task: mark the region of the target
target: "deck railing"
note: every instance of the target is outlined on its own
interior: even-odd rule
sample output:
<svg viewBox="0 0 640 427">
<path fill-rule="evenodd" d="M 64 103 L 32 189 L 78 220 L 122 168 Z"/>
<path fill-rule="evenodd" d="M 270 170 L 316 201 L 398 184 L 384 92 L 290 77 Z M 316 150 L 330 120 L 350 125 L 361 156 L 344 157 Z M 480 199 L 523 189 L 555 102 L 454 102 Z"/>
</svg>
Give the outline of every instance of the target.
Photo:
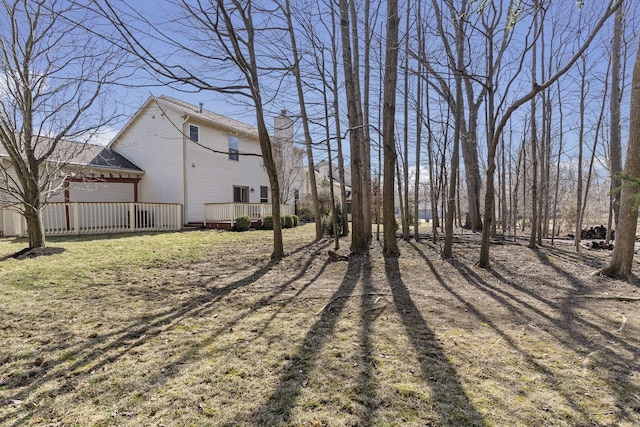
<svg viewBox="0 0 640 427">
<path fill-rule="evenodd" d="M 178 230 L 183 226 L 182 211 L 182 206 L 178 204 L 114 202 L 61 202 L 47 204 L 42 211 L 42 218 L 45 235 L 96 234 L 142 231 L 165 231 Z M 3 235 L 8 236 L 26 236 L 27 228 L 23 217 L 14 211 L 6 210 L 3 213 Z"/>
<path fill-rule="evenodd" d="M 205 225 L 208 223 L 229 223 L 234 225 L 236 219 L 240 216 L 249 216 L 254 221 L 262 220 L 266 216 L 272 215 L 272 207 L 271 203 L 207 203 L 205 206 Z M 281 215 L 289 215 L 293 213 L 291 205 L 280 204 Z"/>
</svg>

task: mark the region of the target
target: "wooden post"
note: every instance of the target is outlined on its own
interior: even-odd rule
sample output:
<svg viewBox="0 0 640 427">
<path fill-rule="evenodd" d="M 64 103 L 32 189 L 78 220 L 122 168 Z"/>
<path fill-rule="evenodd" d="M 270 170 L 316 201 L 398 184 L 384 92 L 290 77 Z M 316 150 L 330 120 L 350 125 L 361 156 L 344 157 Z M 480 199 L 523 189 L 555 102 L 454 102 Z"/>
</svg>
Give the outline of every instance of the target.
<svg viewBox="0 0 640 427">
<path fill-rule="evenodd" d="M 129 223 L 130 227 L 129 227 L 131 231 L 135 231 L 136 227 L 136 222 L 135 224 L 136 217 L 135 212 L 136 204 L 134 203 L 129 203 Z"/>
<path fill-rule="evenodd" d="M 79 207 L 77 202 L 72 203 L 74 215 L 73 228 L 73 229 L 76 235 L 80 235 L 79 218 Z"/>
</svg>

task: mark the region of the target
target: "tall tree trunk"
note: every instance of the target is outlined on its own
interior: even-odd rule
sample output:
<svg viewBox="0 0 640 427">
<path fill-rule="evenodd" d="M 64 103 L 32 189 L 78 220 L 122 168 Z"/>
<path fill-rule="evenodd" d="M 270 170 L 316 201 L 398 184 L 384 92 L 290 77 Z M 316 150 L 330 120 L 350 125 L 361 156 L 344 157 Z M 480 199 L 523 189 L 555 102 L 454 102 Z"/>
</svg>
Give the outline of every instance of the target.
<svg viewBox="0 0 640 427">
<path fill-rule="evenodd" d="M 518 206 L 518 191 L 520 180 L 520 172 L 522 168 L 523 163 L 523 159 L 525 151 L 525 147 L 524 142 L 520 148 L 518 156 L 517 164 L 515 174 L 515 183 L 513 191 L 513 201 L 512 208 L 513 222 L 512 220 L 513 228 L 513 239 L 515 243 L 517 240 L 517 228 Z"/>
<path fill-rule="evenodd" d="M 634 280 L 632 269 L 635 241 L 638 219 L 638 198 L 640 194 L 640 43 L 636 55 L 632 81 L 631 104 L 629 136 L 624 172 L 627 177 L 627 181 L 622 187 L 620 199 L 620 207 L 618 228 L 616 232 L 616 241 L 610 264 L 600 271 L 606 275 L 630 281 Z"/>
<path fill-rule="evenodd" d="M 332 3 L 331 18 L 331 44 L 332 74 L 331 78 L 332 84 L 333 108 L 337 142 L 338 173 L 340 182 L 340 191 L 341 207 L 343 214 L 343 226 L 342 235 L 345 236 L 349 234 L 348 208 L 347 204 L 344 159 L 342 143 L 341 122 L 340 116 L 339 101 L 340 93 L 338 79 L 338 59 L 337 32 L 335 18 L 336 15 Z"/>
<path fill-rule="evenodd" d="M 576 204 L 576 220 L 574 245 L 576 252 L 580 252 L 580 247 L 582 224 L 582 213 L 581 209 L 583 193 L 583 165 L 582 167 L 583 155 L 584 132 L 585 126 L 585 108 L 586 86 L 586 59 L 583 55 L 582 59 L 580 103 L 580 119 L 578 141 L 578 154 L 577 177 Z"/>
<path fill-rule="evenodd" d="M 527 211 L 527 177 L 528 179 L 527 172 L 527 152 L 525 144 L 526 144 L 526 140 L 523 139 L 522 143 L 523 145 L 523 153 L 522 182 L 523 210 L 521 226 L 521 230 L 524 234 L 526 221 Z"/>
<path fill-rule="evenodd" d="M 464 65 L 464 31 L 462 28 L 464 20 L 459 19 L 455 22 L 456 28 L 456 53 L 457 55 L 455 64 L 454 77 L 456 88 L 455 107 L 456 105 L 453 147 L 451 164 L 449 188 L 447 202 L 447 215 L 445 225 L 445 242 L 443 250 L 443 257 L 448 258 L 453 256 L 452 250 L 454 221 L 457 181 L 459 165 L 459 158 L 460 142 L 462 134 L 462 126 L 464 111 L 463 101 L 462 72 Z"/>
<path fill-rule="evenodd" d="M 314 216 L 316 233 L 315 240 L 318 241 L 323 238 L 322 222 L 317 189 L 314 160 L 313 155 L 313 146 L 307 113 L 300 70 L 298 52 L 295 34 L 291 15 L 290 0 L 285 0 L 286 16 L 291 45 L 293 60 L 293 72 L 295 80 L 304 134 L 311 194 L 312 200 L 312 211 Z M 329 169 L 331 175 L 333 166 L 330 156 L 329 161 Z M 331 188 L 333 193 L 333 180 L 331 179 Z"/>
<path fill-rule="evenodd" d="M 349 123 L 352 185 L 352 236 L 351 251 L 357 254 L 361 254 L 367 252 L 367 236 L 364 225 L 364 210 L 369 208 L 363 205 L 363 171 L 362 146 L 364 142 L 364 136 L 359 84 L 358 71 L 354 64 L 352 56 L 356 52 L 352 52 L 350 34 L 349 8 L 346 0 L 340 0 L 340 24 L 342 36 L 342 50 Z"/>
<path fill-rule="evenodd" d="M 506 236 L 507 226 L 508 221 L 507 214 L 507 205 L 506 176 L 506 166 L 505 145 L 503 140 L 501 151 L 501 163 L 502 167 L 501 174 L 502 172 L 501 187 L 501 222 L 502 236 L 503 240 Z"/>
<path fill-rule="evenodd" d="M 601 107 L 596 126 L 591 154 L 585 187 L 582 207 L 580 217 L 585 218 L 586 211 L 589 198 L 588 196 L 594 167 L 594 163 L 597 151 L 597 146 L 599 141 L 600 131 L 603 123 L 608 87 L 607 89 L 609 74 L 609 68 L 605 79 L 605 87 L 602 99 Z"/>
<path fill-rule="evenodd" d="M 546 177 L 545 173 L 546 169 L 546 127 L 547 129 L 545 96 L 547 91 L 543 92 L 541 97 L 542 109 L 542 120 L 539 155 L 540 159 L 540 172 L 539 191 L 537 211 L 537 231 L 536 244 L 542 246 L 542 233 L 544 217 L 543 214 L 545 200 L 549 197 L 546 193 Z M 544 25 L 540 26 L 541 51 L 540 55 L 541 69 L 541 80 L 546 81 L 545 70 L 545 36 Z"/>
<path fill-rule="evenodd" d="M 620 107 L 621 55 L 621 42 L 624 23 L 624 12 L 621 6 L 616 12 L 614 18 L 614 30 L 611 49 L 611 73 L 612 71 L 610 106 L 610 152 L 611 198 L 615 228 L 618 229 L 618 224 L 620 201 L 620 192 L 618 191 L 622 183 L 619 175 L 622 169 L 622 157 Z M 608 227 L 608 237 L 610 232 L 611 226 Z"/>
<path fill-rule="evenodd" d="M 421 153 L 422 107 L 422 65 L 419 61 L 417 65 L 416 94 L 416 113 L 415 117 L 416 123 L 416 139 L 415 166 L 414 193 L 414 238 L 416 242 L 420 240 L 419 228 L 420 220 L 419 216 L 420 212 L 420 171 Z M 425 50 L 423 45 L 422 34 L 422 27 L 419 22 L 417 25 L 417 42 L 421 54 Z M 417 7 L 416 16 L 421 17 L 421 2 L 417 1 Z"/>
<path fill-rule="evenodd" d="M 371 147 L 370 128 L 369 124 L 370 118 L 370 104 L 369 100 L 370 94 L 370 61 L 371 45 L 373 32 L 370 25 L 370 0 L 365 0 L 364 7 L 365 41 L 364 39 L 364 60 L 363 81 L 364 85 L 363 120 L 364 132 L 363 159 L 364 189 L 363 187 L 363 201 L 365 208 L 363 218 L 365 234 L 368 241 L 371 239 L 372 232 L 371 207 L 371 189 L 372 185 L 371 178 Z"/>
<path fill-rule="evenodd" d="M 536 96 L 531 98 L 531 149 L 532 170 L 531 189 L 532 198 L 531 213 L 531 232 L 528 247 L 532 249 L 537 248 L 536 239 L 538 228 L 538 196 L 537 192 L 538 188 L 538 167 L 536 113 L 537 113 L 536 102 Z M 537 42 L 534 42 L 532 50 L 532 62 L 531 66 L 532 78 L 532 85 L 537 85 L 536 69 L 537 49 Z M 534 18 L 534 31 L 538 31 L 538 15 L 536 14 Z M 536 8 L 539 3 L 535 0 Z"/>
<path fill-rule="evenodd" d="M 437 229 L 439 225 L 438 206 L 439 192 L 437 192 L 437 185 L 440 181 L 436 182 L 437 171 L 435 171 L 435 167 L 433 148 L 434 139 L 430 121 L 430 89 L 429 80 L 425 81 L 426 94 L 426 101 L 425 99 L 428 138 L 427 141 L 427 152 L 429 167 L 429 186 L 432 227 L 432 242 L 437 244 L 438 233 Z M 428 79 L 428 72 L 425 77 Z"/>
<path fill-rule="evenodd" d="M 395 110 L 397 77 L 399 21 L 397 0 L 387 0 L 387 34 L 385 54 L 383 124 L 384 165 L 383 212 L 384 227 L 383 231 L 384 237 L 384 255 L 388 257 L 399 257 L 399 251 L 396 238 L 394 210 L 394 170 L 396 163 L 396 150 L 394 134 L 395 126 Z"/>
<path fill-rule="evenodd" d="M 402 218 L 402 230 L 403 240 L 407 241 L 410 240 L 410 235 L 409 214 L 410 210 L 409 195 L 409 149 L 408 147 L 409 135 L 409 56 L 410 6 L 411 2 L 407 0 L 407 6 L 405 22 L 406 22 L 405 33 L 405 38 L 404 85 L 403 114 L 404 118 L 403 129 L 403 150 L 402 154 L 404 162 L 403 175 L 405 192 L 398 195 L 404 200 L 404 208 Z"/>
<path fill-rule="evenodd" d="M 364 241 L 363 249 L 367 251 L 367 243 L 370 239 L 371 235 L 370 208 L 370 149 L 368 145 L 370 141 L 368 128 L 369 118 L 364 116 L 363 101 L 362 103 L 363 96 L 360 81 L 360 57 L 358 17 L 355 1 L 351 0 L 349 3 L 353 49 L 352 50 L 352 65 L 354 84 L 354 88 L 356 96 L 354 100 L 361 128 L 360 131 L 360 143 L 358 147 L 358 152 L 360 167 L 360 178 L 358 182 L 351 185 L 359 187 L 361 203 L 361 223 L 358 227 L 361 228 Z"/>
<path fill-rule="evenodd" d="M 553 222 L 551 242 L 552 246 L 554 243 L 554 239 L 556 232 L 557 206 L 559 189 L 560 177 L 560 172 L 561 158 L 563 147 L 563 142 L 564 140 L 562 131 L 560 132 L 559 139 L 558 156 L 556 166 L 556 179 L 554 200 L 553 207 Z M 564 119 L 562 104 L 562 99 L 560 85 L 558 82 L 558 100 L 559 122 L 559 128 L 563 130 L 563 117 Z"/>
</svg>

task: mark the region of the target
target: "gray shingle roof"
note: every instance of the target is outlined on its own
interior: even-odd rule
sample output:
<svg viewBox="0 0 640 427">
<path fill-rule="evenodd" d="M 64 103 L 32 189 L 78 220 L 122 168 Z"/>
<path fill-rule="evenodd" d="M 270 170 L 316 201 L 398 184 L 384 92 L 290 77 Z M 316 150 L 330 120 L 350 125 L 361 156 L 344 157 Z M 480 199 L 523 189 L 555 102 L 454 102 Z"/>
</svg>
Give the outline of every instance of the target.
<svg viewBox="0 0 640 427">
<path fill-rule="evenodd" d="M 118 153 L 108 148 L 98 145 L 82 143 L 70 141 L 60 141 L 55 151 L 49 160 L 54 161 L 60 161 L 66 164 L 130 171 L 143 172 L 143 170 Z M 0 143 L 0 157 L 8 157 L 8 153 Z M 41 151 L 47 148 L 47 140 L 43 139 L 39 146 Z"/>
<path fill-rule="evenodd" d="M 158 96 L 158 98 L 174 105 L 182 110 L 191 117 L 202 119 L 231 130 L 253 136 L 253 137 L 258 138 L 258 132 L 257 128 L 247 124 L 204 109 L 200 113 L 200 107 L 188 103 L 165 95 Z"/>
</svg>

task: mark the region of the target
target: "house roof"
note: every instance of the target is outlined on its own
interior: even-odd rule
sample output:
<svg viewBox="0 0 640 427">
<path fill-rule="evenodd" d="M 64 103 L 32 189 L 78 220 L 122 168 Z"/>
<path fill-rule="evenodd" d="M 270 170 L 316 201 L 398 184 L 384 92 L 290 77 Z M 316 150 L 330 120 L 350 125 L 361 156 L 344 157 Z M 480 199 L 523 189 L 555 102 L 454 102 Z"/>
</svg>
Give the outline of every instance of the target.
<svg viewBox="0 0 640 427">
<path fill-rule="evenodd" d="M 322 173 L 327 178 L 329 174 L 329 165 L 327 160 L 322 160 L 317 163 L 315 169 L 318 174 Z M 332 171 L 333 181 L 340 184 L 340 178 L 339 169 L 338 165 L 332 163 Z M 345 178 L 345 186 L 350 188 L 352 184 L 351 181 L 351 173 L 350 169 L 345 168 L 344 172 Z"/>
<path fill-rule="evenodd" d="M 214 125 L 225 128 L 232 131 L 245 134 L 253 137 L 258 138 L 258 132 L 257 128 L 242 122 L 221 115 L 205 109 L 200 112 L 200 107 L 185 102 L 162 94 L 158 99 L 165 101 L 182 110 L 186 114 L 192 117 L 206 121 Z"/>
<path fill-rule="evenodd" d="M 91 159 L 84 164 L 89 166 L 103 168 L 125 170 L 139 172 L 144 172 L 140 168 L 120 154 L 108 148 L 102 147 L 103 146 L 88 145 L 85 150 L 82 151 L 81 155 L 83 155 L 85 161 Z M 83 160 L 80 155 L 78 160 Z"/>
<path fill-rule="evenodd" d="M 59 161 L 70 165 L 91 167 L 105 169 L 110 169 L 122 171 L 143 173 L 144 171 L 123 156 L 110 149 L 99 145 L 63 140 L 58 143 L 55 152 L 50 156 L 49 160 L 54 162 Z M 47 140 L 43 138 L 38 146 L 39 150 L 44 150 L 48 148 Z M 0 143 L 0 157 L 8 157 L 8 153 Z"/>
<path fill-rule="evenodd" d="M 109 148 L 114 147 L 128 130 L 136 121 L 140 117 L 154 104 L 158 105 L 161 109 L 170 108 L 188 117 L 205 122 L 215 127 L 221 128 L 234 133 L 242 134 L 251 138 L 258 139 L 258 132 L 256 127 L 241 122 L 204 109 L 200 113 L 200 107 L 165 95 L 159 96 L 150 96 L 112 140 L 108 145 Z"/>
</svg>

